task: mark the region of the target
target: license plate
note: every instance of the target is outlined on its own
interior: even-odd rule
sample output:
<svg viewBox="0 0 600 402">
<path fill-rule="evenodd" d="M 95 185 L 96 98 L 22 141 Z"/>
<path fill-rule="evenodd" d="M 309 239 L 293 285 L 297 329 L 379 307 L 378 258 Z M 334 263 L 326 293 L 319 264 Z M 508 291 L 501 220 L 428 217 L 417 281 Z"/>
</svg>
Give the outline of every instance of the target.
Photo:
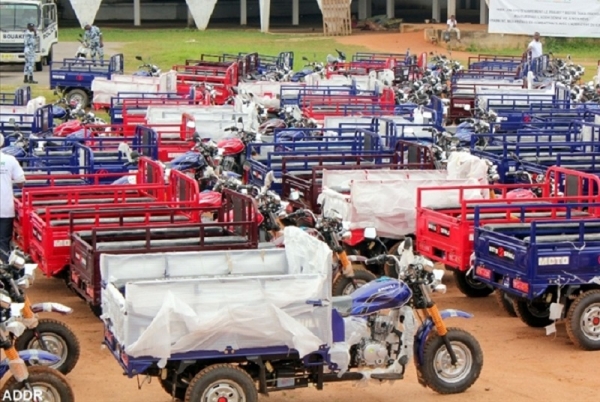
<svg viewBox="0 0 600 402">
<path fill-rule="evenodd" d="M 0 56 L 0 60 L 3 61 L 16 61 L 18 60 L 18 56 L 17 55 L 9 54 L 1 54 Z"/>
</svg>

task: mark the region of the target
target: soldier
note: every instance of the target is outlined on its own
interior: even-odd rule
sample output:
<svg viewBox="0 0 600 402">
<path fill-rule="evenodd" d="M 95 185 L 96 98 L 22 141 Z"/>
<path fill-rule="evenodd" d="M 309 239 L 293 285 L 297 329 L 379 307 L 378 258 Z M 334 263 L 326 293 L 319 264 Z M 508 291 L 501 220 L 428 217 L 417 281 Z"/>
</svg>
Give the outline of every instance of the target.
<svg viewBox="0 0 600 402">
<path fill-rule="evenodd" d="M 103 62 L 104 58 L 103 42 L 102 33 L 98 27 L 87 24 L 84 26 L 85 32 L 84 38 L 89 42 L 90 46 L 91 58 L 94 62 L 96 58 L 96 54 L 98 54 L 100 61 Z"/>
<path fill-rule="evenodd" d="M 24 36 L 24 56 L 25 60 L 24 75 L 24 83 L 38 84 L 33 79 L 33 74 L 35 61 L 36 47 L 36 29 L 34 23 L 27 23 L 27 30 Z"/>
</svg>

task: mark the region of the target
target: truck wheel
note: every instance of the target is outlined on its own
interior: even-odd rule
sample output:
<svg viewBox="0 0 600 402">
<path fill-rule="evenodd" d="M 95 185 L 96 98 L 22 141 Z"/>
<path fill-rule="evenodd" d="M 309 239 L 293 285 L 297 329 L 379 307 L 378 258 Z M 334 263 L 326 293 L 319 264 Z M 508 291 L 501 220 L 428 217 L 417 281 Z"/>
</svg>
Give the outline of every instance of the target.
<svg viewBox="0 0 600 402">
<path fill-rule="evenodd" d="M 173 396 L 177 399 L 183 401 L 185 398 L 187 388 L 179 381 L 176 386 L 174 396 L 173 393 L 173 383 L 171 379 L 163 379 L 159 377 L 160 384 L 163 389 L 168 395 Z"/>
<path fill-rule="evenodd" d="M 354 278 L 349 278 L 342 275 L 339 276 L 333 284 L 332 291 L 332 296 L 339 296 L 348 295 L 352 293 L 358 287 L 360 287 L 367 283 L 377 279 L 377 278 L 374 274 L 360 266 L 355 265 L 353 266 L 354 274 Z M 352 280 L 352 279 L 356 281 L 356 288 Z"/>
<path fill-rule="evenodd" d="M 448 328 L 447 338 L 457 358 L 457 364 L 453 366 L 448 351 L 442 338 L 436 333 L 432 334 L 425 343 L 423 355 L 423 364 L 421 368 L 421 374 L 428 387 L 440 394 L 455 394 L 464 392 L 474 384 L 480 375 L 483 364 L 483 353 L 480 344 L 470 333 L 458 328 Z"/>
<path fill-rule="evenodd" d="M 508 314 L 509 316 L 513 317 L 517 317 L 514 306 L 514 302 L 512 298 L 504 291 L 497 289 L 494 293 L 499 306 L 500 306 L 501 310 Z"/>
<path fill-rule="evenodd" d="M 525 299 L 514 300 L 515 311 L 518 317 L 527 325 L 534 328 L 542 328 L 552 324 L 553 321 L 549 319 L 550 312 L 548 304 L 540 302 L 533 303 Z"/>
<path fill-rule="evenodd" d="M 8 379 L 0 391 L 0 395 L 10 395 L 11 401 L 16 393 L 15 391 L 21 391 L 21 395 L 28 395 L 22 391 L 32 391 L 35 400 L 69 402 L 74 402 L 75 400 L 73 391 L 66 377 L 62 374 L 48 367 L 40 366 L 36 366 L 28 368 L 29 374 L 27 382 L 19 381 L 13 376 Z"/>
<path fill-rule="evenodd" d="M 571 305 L 568 311 L 566 327 L 569 338 L 575 345 L 581 349 L 591 351 L 600 350 L 600 290 L 592 290 L 580 294 Z"/>
<path fill-rule="evenodd" d="M 52 319 L 39 319 L 37 331 L 47 347 L 47 352 L 57 355 L 61 358 L 57 363 L 47 366 L 59 371 L 64 374 L 71 372 L 77 363 L 80 355 L 80 345 L 76 336 L 70 328 L 65 324 L 59 321 Z M 42 345 L 36 336 L 34 330 L 28 329 L 15 341 L 15 348 L 19 351 L 30 349 L 44 350 Z"/>
<path fill-rule="evenodd" d="M 40 72 L 43 71 L 43 59 L 42 57 L 40 61 L 35 63 L 35 70 L 36 72 Z"/>
<path fill-rule="evenodd" d="M 73 89 L 71 89 L 66 95 L 66 99 L 67 103 L 75 102 L 81 104 L 83 108 L 88 106 L 90 101 L 88 94 L 84 90 L 77 88 Z"/>
<path fill-rule="evenodd" d="M 205 401 L 219 401 L 223 400 L 229 402 L 258 402 L 258 393 L 254 381 L 246 372 L 235 366 L 228 364 L 216 364 L 206 368 L 198 373 L 192 380 L 189 385 L 184 399 L 186 402 Z"/>
<path fill-rule="evenodd" d="M 453 270 L 455 280 L 458 288 L 462 293 L 468 297 L 477 298 L 484 297 L 488 296 L 494 292 L 493 288 L 475 279 L 471 274 L 467 275 L 467 271 L 463 271 Z"/>
</svg>

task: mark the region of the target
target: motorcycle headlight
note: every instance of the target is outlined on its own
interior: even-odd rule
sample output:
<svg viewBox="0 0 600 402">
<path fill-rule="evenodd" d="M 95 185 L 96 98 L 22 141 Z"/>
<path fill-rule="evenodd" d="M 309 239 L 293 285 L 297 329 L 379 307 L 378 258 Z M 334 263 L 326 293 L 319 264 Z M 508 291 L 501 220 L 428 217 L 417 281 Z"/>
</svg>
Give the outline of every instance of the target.
<svg viewBox="0 0 600 402">
<path fill-rule="evenodd" d="M 5 310 L 10 309 L 10 308 L 12 304 L 12 300 L 8 294 L 4 291 L 3 291 L 1 292 L 0 293 L 0 309 L 4 309 Z"/>
<path fill-rule="evenodd" d="M 24 267 L 25 265 L 25 259 L 17 250 L 13 250 L 10 255 L 9 258 L 8 263 L 16 268 L 20 269 Z"/>
</svg>

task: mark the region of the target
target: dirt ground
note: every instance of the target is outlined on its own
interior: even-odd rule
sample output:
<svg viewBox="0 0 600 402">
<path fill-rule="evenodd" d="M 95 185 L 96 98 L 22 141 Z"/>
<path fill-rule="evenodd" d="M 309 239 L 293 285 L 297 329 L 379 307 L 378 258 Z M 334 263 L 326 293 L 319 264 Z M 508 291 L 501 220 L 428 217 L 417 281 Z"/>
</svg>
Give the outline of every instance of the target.
<svg viewBox="0 0 600 402">
<path fill-rule="evenodd" d="M 355 388 L 352 383 L 341 383 L 329 385 L 321 392 L 311 389 L 283 392 L 260 400 L 275 402 L 313 402 L 317 401 L 340 402 L 384 402 L 405 400 L 422 402 L 445 401 L 493 402 L 500 401 L 526 401 L 563 402 L 572 398 L 581 402 L 598 401 L 598 372 L 600 352 L 586 352 L 576 349 L 568 340 L 564 326 L 558 325 L 558 334 L 547 337 L 544 330 L 529 328 L 518 319 L 505 316 L 498 308 L 494 298 L 469 299 L 461 295 L 455 287 L 451 276 L 447 276 L 448 294 L 436 296 L 441 308 L 459 309 L 473 313 L 475 317 L 471 320 L 455 319 L 449 322 L 450 326 L 459 326 L 471 332 L 481 343 L 484 353 L 484 367 L 481 377 L 466 394 L 442 397 L 418 385 L 413 365 L 408 367 L 406 378 L 392 385 L 371 383 L 365 388 Z M 75 309 L 73 314 L 62 319 L 71 326 L 79 338 L 82 352 L 78 365 L 68 377 L 79 402 L 168 402 L 170 398 L 155 380 L 138 390 L 136 379 L 129 379 L 122 375 L 121 368 L 101 343 L 103 339 L 103 327 L 87 306 L 58 279 L 48 279 L 40 277 L 29 293 L 34 302 L 51 301 L 63 303 Z M 366 45 L 375 51 L 402 52 L 408 47 L 414 52 L 441 50 L 425 43 L 422 33 L 359 35 L 341 39 L 341 43 Z"/>
</svg>

